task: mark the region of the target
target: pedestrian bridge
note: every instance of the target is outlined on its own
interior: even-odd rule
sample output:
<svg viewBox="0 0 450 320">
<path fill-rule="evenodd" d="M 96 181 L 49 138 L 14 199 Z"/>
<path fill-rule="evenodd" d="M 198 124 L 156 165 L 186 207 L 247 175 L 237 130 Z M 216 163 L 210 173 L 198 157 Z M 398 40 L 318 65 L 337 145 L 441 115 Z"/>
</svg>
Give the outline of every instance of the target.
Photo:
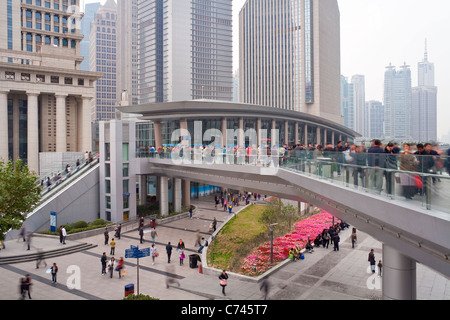
<svg viewBox="0 0 450 320">
<path fill-rule="evenodd" d="M 423 187 L 413 200 L 407 199 L 401 195 L 401 186 L 395 178 L 404 171 L 374 168 L 363 166 L 363 175 L 355 179 L 353 173 L 357 172 L 361 173 L 360 166 L 337 163 L 329 158 L 288 157 L 280 158 L 279 163 L 263 165 L 256 160 L 245 156 L 241 158 L 235 154 L 227 158 L 227 155 L 210 157 L 191 155 L 188 160 L 168 154 L 151 154 L 149 157 L 137 158 L 140 175 L 157 175 L 183 179 L 240 190 L 246 190 L 312 204 L 325 210 L 383 243 L 383 256 L 385 271 L 383 279 L 384 297 L 390 299 L 415 299 L 415 262 L 421 263 L 445 275 L 450 278 L 450 210 L 446 194 L 450 186 L 450 180 L 448 176 L 414 172 L 408 173 L 421 176 L 423 181 Z M 373 171 L 382 170 L 393 174 L 381 176 L 392 180 L 385 181 L 383 188 L 387 187 L 386 183 L 392 182 L 387 192 L 372 188 Z M 433 184 L 433 177 L 440 180 Z M 432 188 L 439 188 L 440 192 Z"/>
</svg>

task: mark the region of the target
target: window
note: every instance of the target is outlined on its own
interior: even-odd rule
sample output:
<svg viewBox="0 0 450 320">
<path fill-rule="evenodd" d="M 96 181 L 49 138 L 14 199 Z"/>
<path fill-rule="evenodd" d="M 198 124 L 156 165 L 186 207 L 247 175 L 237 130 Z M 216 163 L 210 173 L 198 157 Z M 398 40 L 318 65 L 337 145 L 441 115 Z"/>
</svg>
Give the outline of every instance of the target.
<svg viewBox="0 0 450 320">
<path fill-rule="evenodd" d="M 21 80 L 24 81 L 30 81 L 30 74 L 28 73 L 22 73 L 21 76 Z"/>
<path fill-rule="evenodd" d="M 69 84 L 69 85 L 73 84 L 73 79 L 69 77 L 65 77 L 64 82 L 65 84 Z"/>
<path fill-rule="evenodd" d="M 109 180 L 105 180 L 105 192 L 106 194 L 110 194 L 111 192 L 111 181 Z"/>
<path fill-rule="evenodd" d="M 111 209 L 111 198 L 110 196 L 106 196 L 106 207 L 107 209 Z"/>
<path fill-rule="evenodd" d="M 8 80 L 15 80 L 15 73 L 13 72 L 5 72 L 5 79 Z"/>
<path fill-rule="evenodd" d="M 110 143 L 105 143 L 105 159 L 106 161 L 110 161 Z"/>
<path fill-rule="evenodd" d="M 123 177 L 128 177 L 129 173 L 129 164 L 127 163 L 123 163 L 123 167 L 122 174 L 123 172 Z"/>
<path fill-rule="evenodd" d="M 127 143 L 123 143 L 122 152 L 122 161 L 129 161 L 129 144 Z"/>
<path fill-rule="evenodd" d="M 110 165 L 111 164 L 107 163 L 105 165 L 105 177 L 110 177 Z"/>
<path fill-rule="evenodd" d="M 59 82 L 59 77 L 57 76 L 51 76 L 51 83 L 58 84 Z"/>
<path fill-rule="evenodd" d="M 45 82 L 45 75 L 36 75 L 36 82 L 46 83 Z"/>
</svg>

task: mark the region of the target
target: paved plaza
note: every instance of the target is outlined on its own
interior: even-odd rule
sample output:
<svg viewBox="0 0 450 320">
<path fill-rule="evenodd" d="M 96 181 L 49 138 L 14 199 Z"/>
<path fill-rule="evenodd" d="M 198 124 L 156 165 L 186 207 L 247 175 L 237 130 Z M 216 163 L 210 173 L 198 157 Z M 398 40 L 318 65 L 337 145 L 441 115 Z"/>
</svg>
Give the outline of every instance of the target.
<svg viewBox="0 0 450 320">
<path fill-rule="evenodd" d="M 218 279 L 220 271 L 215 274 L 200 273 L 198 268 L 190 268 L 188 256 L 196 253 L 198 247 L 194 247 L 196 230 L 200 230 L 201 234 L 209 238 L 209 225 L 215 216 L 219 226 L 229 217 L 228 213 L 214 207 L 214 202 L 211 196 L 191 201 L 197 208 L 192 220 L 187 217 L 169 223 L 156 226 L 156 247 L 160 254 L 153 266 L 151 257 L 139 258 L 139 292 L 163 300 L 261 300 L 265 298 L 259 283 L 244 281 L 231 273 L 226 290 L 226 296 L 222 295 Z M 332 247 L 327 248 L 316 248 L 312 254 L 305 253 L 305 259 L 284 264 L 268 277 L 269 289 L 266 299 L 273 300 L 378 300 L 382 299 L 381 278 L 368 273 L 369 264 L 367 259 L 370 249 L 374 248 L 376 260 L 383 260 L 381 243 L 358 230 L 358 243 L 352 248 L 350 238 L 350 229 L 345 229 L 341 234 L 340 251 L 333 251 Z M 18 300 L 20 296 L 19 291 L 19 280 L 27 274 L 31 275 L 32 283 L 31 296 L 33 300 L 118 300 L 123 299 L 126 285 L 134 284 L 135 294 L 138 290 L 137 275 L 137 259 L 125 259 L 126 276 L 119 279 L 117 272 L 113 274 L 113 278 L 101 274 L 101 264 L 100 259 L 103 252 L 109 257 L 110 246 L 104 244 L 103 234 L 75 241 L 67 241 L 66 246 L 87 242 L 98 246 L 81 252 L 45 259 L 46 267 L 42 262 L 39 269 L 36 269 L 36 261 L 25 262 L 0 266 L 0 300 Z M 422 265 L 417 264 L 417 298 L 421 300 L 450 300 L 450 280 Z M 64 246 L 55 238 L 33 237 L 31 251 L 26 250 L 26 246 L 22 241 L 12 240 L 6 242 L 7 247 L 0 255 L 36 253 L 37 249 L 50 250 Z M 151 246 L 150 232 L 144 235 L 145 243 L 140 245 L 138 230 L 130 230 L 122 233 L 121 239 L 117 241 L 115 258 L 125 257 L 125 249 L 129 249 L 131 245 L 147 248 Z M 165 246 L 169 241 L 175 247 L 180 238 L 186 245 L 186 259 L 181 267 L 177 253 L 173 251 L 171 263 L 167 262 Z M 51 275 L 46 273 L 46 269 L 55 262 L 58 267 L 57 284 L 52 284 Z M 167 279 L 171 281 L 167 289 Z"/>
</svg>

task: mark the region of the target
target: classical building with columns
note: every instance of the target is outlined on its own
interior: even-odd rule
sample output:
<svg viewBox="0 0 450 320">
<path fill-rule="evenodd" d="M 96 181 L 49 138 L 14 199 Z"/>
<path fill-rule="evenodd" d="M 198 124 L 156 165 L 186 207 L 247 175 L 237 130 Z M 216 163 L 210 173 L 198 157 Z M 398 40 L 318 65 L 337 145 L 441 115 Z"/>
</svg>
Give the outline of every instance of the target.
<svg viewBox="0 0 450 320">
<path fill-rule="evenodd" d="M 16 160 L 20 158 L 25 161 L 31 170 L 39 174 L 39 152 L 83 152 L 92 150 L 92 133 L 90 117 L 90 102 L 94 97 L 94 82 L 101 77 L 102 73 L 81 71 L 80 65 L 84 58 L 80 55 L 80 42 L 83 37 L 80 33 L 79 22 L 83 15 L 79 10 L 79 0 L 31 0 L 17 1 L 7 0 L 2 2 L 0 10 L 0 158 Z"/>
</svg>

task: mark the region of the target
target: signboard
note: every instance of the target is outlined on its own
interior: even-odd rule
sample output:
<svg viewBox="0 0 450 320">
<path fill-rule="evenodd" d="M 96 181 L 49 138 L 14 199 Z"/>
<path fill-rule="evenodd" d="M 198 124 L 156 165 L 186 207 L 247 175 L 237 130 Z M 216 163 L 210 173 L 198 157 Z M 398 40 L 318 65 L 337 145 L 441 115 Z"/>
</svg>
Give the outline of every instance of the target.
<svg viewBox="0 0 450 320">
<path fill-rule="evenodd" d="M 126 249 L 125 252 L 125 258 L 143 258 L 149 256 L 150 256 L 150 248 L 140 249 L 139 248 L 135 246 L 131 246 L 130 249 Z"/>
<path fill-rule="evenodd" d="M 56 212 L 53 212 L 53 210 L 50 214 L 50 231 L 52 232 L 56 232 L 57 230 L 57 225 Z"/>
</svg>

